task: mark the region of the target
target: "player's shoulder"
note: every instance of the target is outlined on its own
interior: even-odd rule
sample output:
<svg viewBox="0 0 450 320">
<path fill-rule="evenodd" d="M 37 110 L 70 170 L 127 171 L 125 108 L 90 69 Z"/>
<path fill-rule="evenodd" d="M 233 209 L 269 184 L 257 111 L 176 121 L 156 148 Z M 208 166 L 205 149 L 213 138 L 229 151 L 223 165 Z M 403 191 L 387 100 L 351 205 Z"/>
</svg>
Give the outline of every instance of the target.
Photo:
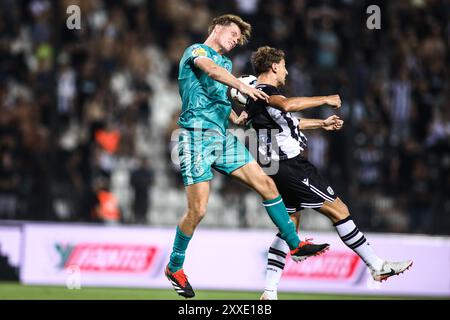
<svg viewBox="0 0 450 320">
<path fill-rule="evenodd" d="M 199 57 L 202 56 L 208 56 L 208 47 L 203 44 L 199 43 L 196 43 L 191 45 L 186 48 L 183 54 L 183 58 L 189 60 L 193 58 Z"/>
<path fill-rule="evenodd" d="M 232 63 L 232 60 L 228 57 L 224 55 L 222 55 L 223 60 L 228 63 Z"/>
<path fill-rule="evenodd" d="M 186 50 L 193 50 L 201 48 L 206 49 L 204 50 L 208 49 L 208 46 L 202 43 L 195 43 L 188 46 Z"/>
<path fill-rule="evenodd" d="M 281 94 L 280 90 L 276 87 L 272 85 L 268 84 L 261 83 L 263 84 L 258 84 L 256 85 L 256 89 L 258 89 L 264 92 L 270 96 L 271 95 L 281 95 Z"/>
<path fill-rule="evenodd" d="M 205 53 L 205 54 L 209 51 L 209 47 L 202 43 L 195 43 L 186 48 L 185 52 L 190 52 L 194 54 L 197 53 Z"/>
</svg>

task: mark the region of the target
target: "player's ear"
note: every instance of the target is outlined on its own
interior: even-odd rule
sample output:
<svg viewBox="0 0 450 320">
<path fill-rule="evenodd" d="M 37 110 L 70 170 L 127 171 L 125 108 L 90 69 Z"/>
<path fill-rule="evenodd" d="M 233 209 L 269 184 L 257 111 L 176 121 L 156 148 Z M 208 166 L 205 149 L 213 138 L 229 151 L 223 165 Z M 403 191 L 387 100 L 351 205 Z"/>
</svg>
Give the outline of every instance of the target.
<svg viewBox="0 0 450 320">
<path fill-rule="evenodd" d="M 218 24 L 214 26 L 213 32 L 217 32 L 216 33 L 220 32 L 220 31 L 223 27 L 224 26 Z"/>
<path fill-rule="evenodd" d="M 277 73 L 278 69 L 278 65 L 276 63 L 272 63 L 272 64 L 271 68 L 274 73 Z"/>
</svg>

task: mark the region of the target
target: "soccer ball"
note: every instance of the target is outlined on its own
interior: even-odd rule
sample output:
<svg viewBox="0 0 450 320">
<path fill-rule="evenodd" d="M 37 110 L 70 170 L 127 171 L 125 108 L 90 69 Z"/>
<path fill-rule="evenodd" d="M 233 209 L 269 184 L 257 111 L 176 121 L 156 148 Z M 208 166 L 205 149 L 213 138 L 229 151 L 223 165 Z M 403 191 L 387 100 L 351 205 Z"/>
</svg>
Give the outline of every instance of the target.
<svg viewBox="0 0 450 320">
<path fill-rule="evenodd" d="M 242 93 L 236 89 L 235 88 L 231 88 L 230 93 L 231 98 L 236 102 L 242 105 L 246 105 L 246 104 L 248 100 L 248 96 Z M 252 87 L 256 86 L 257 79 L 255 76 L 251 75 L 244 75 L 240 77 L 239 76 L 238 80 Z"/>
</svg>

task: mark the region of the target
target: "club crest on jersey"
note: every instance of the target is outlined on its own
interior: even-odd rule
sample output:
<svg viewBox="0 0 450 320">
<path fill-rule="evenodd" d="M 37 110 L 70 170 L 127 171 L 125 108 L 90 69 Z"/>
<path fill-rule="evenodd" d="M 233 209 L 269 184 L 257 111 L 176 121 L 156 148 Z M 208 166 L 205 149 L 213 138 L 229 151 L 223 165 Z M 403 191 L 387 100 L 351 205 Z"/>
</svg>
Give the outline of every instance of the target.
<svg viewBox="0 0 450 320">
<path fill-rule="evenodd" d="M 204 171 L 201 165 L 202 158 L 201 154 L 198 154 L 194 162 L 193 171 L 194 174 L 198 176 L 203 174 L 204 172 Z"/>
<path fill-rule="evenodd" d="M 327 189 L 327 192 L 332 195 L 334 195 L 334 193 L 333 189 L 329 186 Z"/>
<path fill-rule="evenodd" d="M 202 167 L 200 165 L 196 165 L 193 167 L 193 171 L 194 175 L 198 176 L 203 175 L 204 171 Z"/>
<path fill-rule="evenodd" d="M 196 57 L 201 56 L 207 56 L 207 53 L 205 49 L 201 47 L 197 48 L 192 51 L 192 55 Z"/>
</svg>

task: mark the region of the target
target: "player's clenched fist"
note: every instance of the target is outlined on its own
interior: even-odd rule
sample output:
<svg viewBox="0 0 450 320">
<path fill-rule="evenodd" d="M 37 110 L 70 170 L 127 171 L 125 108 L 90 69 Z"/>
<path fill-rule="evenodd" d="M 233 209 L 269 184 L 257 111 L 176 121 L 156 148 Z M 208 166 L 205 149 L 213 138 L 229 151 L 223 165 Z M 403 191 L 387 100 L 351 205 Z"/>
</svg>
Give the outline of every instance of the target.
<svg viewBox="0 0 450 320">
<path fill-rule="evenodd" d="M 331 96 L 327 96 L 327 100 L 326 102 L 334 108 L 340 108 L 341 104 L 341 100 L 339 96 L 340 95 L 329 95 Z"/>
<path fill-rule="evenodd" d="M 323 129 L 328 130 L 340 130 L 342 127 L 344 123 L 344 121 L 340 119 L 337 115 L 333 115 L 324 120 L 324 124 Z"/>
</svg>

